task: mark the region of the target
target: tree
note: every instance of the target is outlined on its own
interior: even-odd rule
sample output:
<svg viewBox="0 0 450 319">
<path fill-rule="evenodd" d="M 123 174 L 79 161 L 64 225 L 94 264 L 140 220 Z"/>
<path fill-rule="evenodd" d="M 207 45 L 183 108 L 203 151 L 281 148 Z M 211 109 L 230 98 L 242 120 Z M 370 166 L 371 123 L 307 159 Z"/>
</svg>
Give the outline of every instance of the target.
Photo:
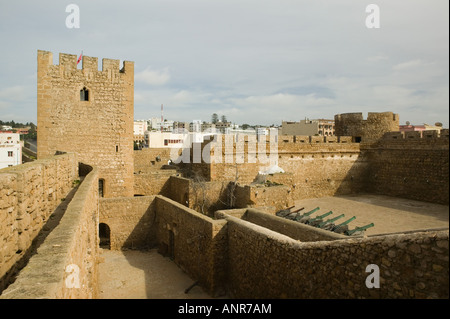
<svg viewBox="0 0 450 319">
<path fill-rule="evenodd" d="M 217 114 L 215 113 L 212 114 L 211 123 L 212 123 L 214 124 L 218 122 L 219 118 Z"/>
<path fill-rule="evenodd" d="M 245 130 L 251 126 L 248 124 L 244 124 L 243 123 L 242 128 Z"/>
<path fill-rule="evenodd" d="M 37 139 L 37 135 L 36 126 L 34 123 L 30 122 L 30 128 L 27 135 L 24 136 L 24 140 L 29 140 L 27 139 L 35 140 Z"/>
<path fill-rule="evenodd" d="M 223 115 L 221 116 L 221 120 L 223 123 L 227 123 L 227 119 L 225 115 Z"/>
</svg>

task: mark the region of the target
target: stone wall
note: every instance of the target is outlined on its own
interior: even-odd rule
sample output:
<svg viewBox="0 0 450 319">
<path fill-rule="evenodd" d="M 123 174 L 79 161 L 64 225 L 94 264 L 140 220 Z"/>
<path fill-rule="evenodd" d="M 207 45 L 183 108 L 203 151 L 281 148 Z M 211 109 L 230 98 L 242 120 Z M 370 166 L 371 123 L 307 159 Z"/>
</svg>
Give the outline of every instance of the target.
<svg viewBox="0 0 450 319">
<path fill-rule="evenodd" d="M 373 193 L 400 197 L 448 205 L 449 201 L 449 147 L 448 130 L 442 130 L 441 133 L 435 131 L 413 132 L 395 132 L 387 134 L 375 145 L 364 150 L 367 158 L 370 163 L 370 169 L 367 175 L 367 191 Z"/>
<path fill-rule="evenodd" d="M 120 69 L 120 60 L 102 59 L 102 71 L 98 71 L 98 58 L 83 56 L 82 63 L 82 69 L 77 69 L 77 55 L 59 54 L 59 65 L 53 65 L 53 53 L 39 50 L 37 60 L 38 64 L 37 75 L 37 105 L 38 145 L 37 152 L 38 158 L 45 158 L 54 155 L 56 151 L 77 152 L 80 162 L 99 168 L 99 178 L 104 179 L 104 190 L 102 194 L 106 197 L 133 196 L 133 148 L 134 62 L 125 61 L 122 69 Z M 87 101 L 81 100 L 80 91 L 84 88 L 88 90 L 89 96 Z"/>
<path fill-rule="evenodd" d="M 28 260 L 32 242 L 41 231 L 56 208 L 65 198 L 73 187 L 73 182 L 78 179 L 78 163 L 76 154 L 64 154 L 47 159 L 43 159 L 20 165 L 0 170 L 0 292 L 7 285 L 10 279 L 24 264 Z"/>
<path fill-rule="evenodd" d="M 52 299 L 97 298 L 98 278 L 97 266 L 98 244 L 98 171 L 94 168 L 82 182 L 67 208 L 58 225 L 46 238 L 29 261 L 27 265 L 22 269 L 14 283 L 9 286 L 2 294 L 0 298 L 5 299 Z"/>
<path fill-rule="evenodd" d="M 154 196 L 140 196 L 129 198 L 128 197 L 116 198 L 100 199 L 99 208 L 99 222 L 108 225 L 110 232 L 110 249 L 117 250 L 127 248 L 132 248 L 132 249 L 153 247 L 156 243 L 154 227 L 155 217 L 153 206 Z"/>
<path fill-rule="evenodd" d="M 201 176 L 205 181 L 237 181 L 240 185 L 237 195 L 238 207 L 258 207 L 277 204 L 281 207 L 291 200 L 369 192 L 427 201 L 444 204 L 448 204 L 449 183 L 448 176 L 448 152 L 449 146 L 448 130 L 436 131 L 414 132 L 385 132 L 383 136 L 373 133 L 371 143 L 352 143 L 351 137 L 341 136 L 324 137 L 312 136 L 278 136 L 277 165 L 286 172 L 266 175 L 265 179 L 288 187 L 285 192 L 274 189 L 265 188 L 267 193 L 257 199 L 262 194 L 256 186 L 248 185 L 258 181 L 258 172 L 265 168 L 259 163 L 249 163 L 248 159 L 253 155 L 249 152 L 249 146 L 245 143 L 243 152 L 234 141 L 228 142 L 232 146 L 225 151 L 225 137 L 221 146 L 216 149 L 213 142 L 202 143 L 202 153 L 208 153 L 207 146 L 213 157 L 217 150 L 222 154 L 223 163 L 197 163 L 191 167 L 197 176 Z M 368 120 L 362 120 L 362 115 L 358 113 L 356 121 L 366 121 L 359 129 L 365 125 L 374 125 L 381 121 L 386 129 L 393 129 L 398 118 L 389 113 L 369 114 Z M 243 163 L 225 162 L 228 155 L 228 161 L 234 161 L 238 158 L 244 159 Z M 270 142 L 265 146 L 268 153 Z"/>
<path fill-rule="evenodd" d="M 178 266 L 189 274 L 194 280 L 198 280 L 200 286 L 213 295 L 223 293 L 223 278 L 226 270 L 224 261 L 225 241 L 224 232 L 225 220 L 214 220 L 191 209 L 162 196 L 142 196 L 131 198 L 100 199 L 100 212 L 99 222 L 107 224 L 110 229 L 110 246 L 112 250 L 147 248 L 159 247 L 160 253 L 171 257 Z"/>
<path fill-rule="evenodd" d="M 449 298 L 448 268 L 448 251 L 449 232 L 443 231 L 392 235 L 317 242 L 299 242 L 291 238 L 254 224 L 232 217 L 227 217 L 228 243 L 228 262 L 227 291 L 232 298 L 293 298 L 297 299 L 318 298 Z M 366 288 L 365 281 L 369 275 L 365 268 L 370 264 L 377 264 L 380 270 L 380 288 Z"/>
<path fill-rule="evenodd" d="M 139 150 L 134 150 L 134 173 L 148 173 L 153 172 L 156 170 L 160 170 L 163 166 L 168 164 L 168 162 L 171 158 L 171 148 L 146 148 Z"/>
<path fill-rule="evenodd" d="M 178 167 L 166 165 L 171 158 L 171 149 L 167 148 L 146 148 L 144 149 L 134 151 L 134 194 L 147 196 L 160 194 L 165 196 L 170 197 L 170 176 L 175 175 L 181 175 L 178 170 Z"/>
<path fill-rule="evenodd" d="M 211 295 L 216 296 L 223 293 L 223 285 L 226 273 L 226 237 L 225 220 L 214 220 L 173 201 L 164 197 L 156 196 L 155 200 L 156 222 L 156 228 L 157 240 L 160 246 L 160 250 L 172 258 L 174 262 Z"/>
<path fill-rule="evenodd" d="M 274 212 L 284 208 L 295 205 L 291 193 L 292 186 L 282 185 L 269 186 L 259 185 L 238 185 L 235 190 L 235 194 L 236 200 L 235 207 L 241 208 L 250 207 L 271 207 Z"/>
<path fill-rule="evenodd" d="M 134 195 L 141 195 L 146 196 L 162 194 L 161 195 L 169 196 L 170 182 L 170 176 L 178 175 L 175 171 L 171 170 L 159 170 L 153 172 L 143 173 L 134 175 Z"/>
<path fill-rule="evenodd" d="M 328 241 L 340 239 L 347 239 L 347 236 L 324 230 L 301 223 L 278 217 L 270 213 L 263 212 L 259 210 L 250 208 L 245 210 L 245 213 L 240 217 L 234 215 L 234 217 L 240 218 L 245 221 L 261 226 L 289 237 L 302 242 L 324 241 Z M 228 211 L 219 211 L 218 215 L 216 214 L 217 218 L 226 218 L 224 214 L 228 215 Z"/>
<path fill-rule="evenodd" d="M 242 185 L 247 185 L 257 180 L 258 173 L 265 170 L 271 165 L 276 164 L 284 170 L 287 174 L 274 174 L 266 179 L 291 187 L 290 196 L 293 200 L 298 199 L 346 194 L 357 192 L 366 187 L 366 176 L 369 164 L 361 154 L 360 143 L 351 143 L 351 138 L 347 137 L 295 136 L 279 136 L 275 148 L 273 141 L 267 141 L 262 147 L 270 157 L 266 161 L 260 162 L 257 156 L 257 149 L 261 146 L 250 147 L 251 137 L 249 136 L 249 142 L 245 141 L 244 145 L 232 141 L 228 142 L 223 137 L 221 146 L 219 142 L 206 142 L 202 144 L 202 154 L 208 153 L 205 149 L 210 148 L 211 158 L 215 158 L 217 152 L 221 153 L 222 162 L 198 163 L 192 166 L 197 175 L 201 176 L 207 181 L 236 181 Z M 284 199 L 278 196 L 274 201 L 281 201 Z M 226 143 L 232 146 L 226 149 Z M 219 149 L 214 145 L 220 145 Z"/>
<path fill-rule="evenodd" d="M 232 191 L 228 189 L 229 182 L 225 181 L 207 181 L 200 179 L 194 179 L 175 176 L 171 176 L 169 183 L 169 191 L 165 194 L 161 194 L 183 205 L 206 215 L 212 215 L 215 210 L 229 208 L 228 196 Z"/>
</svg>

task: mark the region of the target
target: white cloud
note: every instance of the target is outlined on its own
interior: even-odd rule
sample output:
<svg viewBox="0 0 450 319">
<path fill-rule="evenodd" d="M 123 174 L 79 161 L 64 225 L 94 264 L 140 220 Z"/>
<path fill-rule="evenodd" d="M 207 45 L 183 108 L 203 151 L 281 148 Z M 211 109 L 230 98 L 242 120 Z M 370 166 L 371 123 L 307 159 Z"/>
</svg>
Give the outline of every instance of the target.
<svg viewBox="0 0 450 319">
<path fill-rule="evenodd" d="M 419 67 L 421 67 L 426 66 L 430 64 L 425 62 L 420 59 L 414 59 L 416 60 L 412 60 L 398 64 L 393 66 L 393 70 L 395 71 L 399 71 L 415 69 Z"/>
<path fill-rule="evenodd" d="M 147 84 L 158 86 L 163 85 L 168 83 L 170 79 L 170 73 L 168 68 L 167 67 L 162 70 L 153 70 L 149 67 L 146 68 L 146 69 L 142 71 L 135 74 L 135 81 L 138 81 L 143 82 Z"/>
</svg>

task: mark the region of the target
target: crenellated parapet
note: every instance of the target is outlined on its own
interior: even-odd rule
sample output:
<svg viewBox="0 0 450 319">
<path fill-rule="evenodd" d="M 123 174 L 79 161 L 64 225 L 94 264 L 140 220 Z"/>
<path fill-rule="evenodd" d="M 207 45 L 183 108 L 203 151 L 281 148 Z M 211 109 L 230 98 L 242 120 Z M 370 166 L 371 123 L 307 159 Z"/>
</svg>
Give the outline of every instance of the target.
<svg viewBox="0 0 450 319">
<path fill-rule="evenodd" d="M 439 131 L 435 130 L 395 132 L 389 132 L 385 133 L 381 139 L 374 146 L 381 148 L 412 148 L 410 149 L 419 148 L 449 148 L 449 129 L 443 129 Z"/>
<path fill-rule="evenodd" d="M 134 72 L 134 62 L 130 61 L 124 61 L 122 69 L 120 66 L 120 60 L 116 59 L 102 58 L 102 70 L 98 69 L 98 57 L 82 56 L 81 62 L 82 67 L 80 70 L 77 63 L 78 56 L 73 54 L 59 53 L 59 61 L 57 65 L 53 64 L 53 53 L 48 51 L 38 50 L 38 66 L 51 68 L 56 67 L 63 72 L 68 71 L 76 71 L 83 72 L 81 71 L 102 72 L 123 73 Z"/>
</svg>

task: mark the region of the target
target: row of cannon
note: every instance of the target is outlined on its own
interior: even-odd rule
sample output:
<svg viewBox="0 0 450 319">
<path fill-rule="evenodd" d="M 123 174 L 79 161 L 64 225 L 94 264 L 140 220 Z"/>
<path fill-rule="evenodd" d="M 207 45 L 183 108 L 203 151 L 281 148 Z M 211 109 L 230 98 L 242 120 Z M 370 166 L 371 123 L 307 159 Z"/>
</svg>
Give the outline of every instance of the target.
<svg viewBox="0 0 450 319">
<path fill-rule="evenodd" d="M 354 229 L 349 229 L 349 223 L 357 218 L 354 216 L 338 224 L 337 221 L 345 216 L 344 214 L 331 218 L 325 220 L 325 218 L 334 213 L 331 211 L 321 215 L 311 216 L 316 212 L 320 210 L 319 206 L 312 210 L 305 213 L 300 213 L 305 207 L 292 211 L 290 210 L 296 206 L 293 206 L 276 212 L 276 215 L 287 219 L 306 224 L 311 226 L 341 234 L 344 234 L 348 236 L 358 236 L 364 234 L 365 230 L 369 228 L 374 226 L 374 223 L 359 227 L 355 227 Z"/>
</svg>

